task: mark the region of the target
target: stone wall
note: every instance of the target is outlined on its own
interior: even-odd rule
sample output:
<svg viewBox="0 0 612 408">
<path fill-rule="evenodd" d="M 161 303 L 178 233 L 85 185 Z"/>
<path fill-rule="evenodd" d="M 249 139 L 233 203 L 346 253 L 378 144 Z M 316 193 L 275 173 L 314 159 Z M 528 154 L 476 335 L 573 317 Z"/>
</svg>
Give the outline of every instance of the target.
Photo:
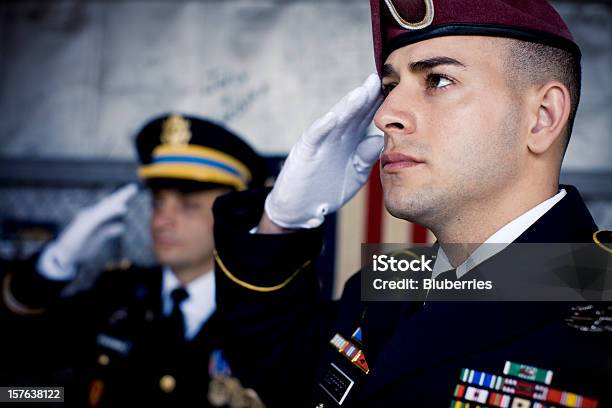
<svg viewBox="0 0 612 408">
<path fill-rule="evenodd" d="M 2 3 L 0 9 L 0 157 L 47 158 L 133 158 L 132 136 L 145 118 L 164 111 L 177 110 L 201 114 L 228 124 L 264 153 L 286 153 L 304 128 L 328 109 L 338 98 L 361 82 L 374 68 L 371 46 L 371 28 L 368 1 L 315 1 L 229 0 L 225 1 L 132 1 L 118 2 L 80 1 L 35 1 Z M 612 169 L 612 71 L 612 6 L 603 3 L 564 2 L 555 4 L 567 20 L 584 52 L 584 78 L 583 97 L 572 142 L 565 163 L 567 169 Z"/>
</svg>

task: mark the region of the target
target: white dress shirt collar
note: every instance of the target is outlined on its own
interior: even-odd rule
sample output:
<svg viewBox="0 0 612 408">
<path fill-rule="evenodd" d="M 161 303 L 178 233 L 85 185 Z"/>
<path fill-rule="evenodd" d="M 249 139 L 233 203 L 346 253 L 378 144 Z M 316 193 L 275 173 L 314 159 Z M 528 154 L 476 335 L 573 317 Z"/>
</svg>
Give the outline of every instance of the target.
<svg viewBox="0 0 612 408">
<path fill-rule="evenodd" d="M 215 294 L 215 282 L 214 271 L 210 271 L 190 282 L 186 287 L 189 297 L 181 303 L 181 308 L 185 321 L 185 338 L 191 340 L 200 330 L 203 325 L 210 317 L 216 309 Z M 171 314 L 173 303 L 171 296 L 172 291 L 182 285 L 170 267 L 164 267 L 162 278 L 162 313 L 167 316 Z"/>
<path fill-rule="evenodd" d="M 461 264 L 456 269 L 457 278 L 460 278 L 470 270 L 491 257 L 500 252 L 513 242 L 524 232 L 563 198 L 568 193 L 562 188 L 556 195 L 539 204 L 507 224 L 492 235 L 481 245 Z M 440 274 L 454 268 L 440 245 L 437 255 L 433 270 L 432 277 L 435 278 Z"/>
</svg>

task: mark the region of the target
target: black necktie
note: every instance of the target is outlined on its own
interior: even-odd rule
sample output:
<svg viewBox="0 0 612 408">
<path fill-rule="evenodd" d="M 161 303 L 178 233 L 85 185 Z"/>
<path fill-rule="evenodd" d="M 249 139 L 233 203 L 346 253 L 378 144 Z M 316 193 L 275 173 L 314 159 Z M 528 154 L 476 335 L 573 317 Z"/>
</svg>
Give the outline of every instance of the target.
<svg viewBox="0 0 612 408">
<path fill-rule="evenodd" d="M 171 293 L 171 297 L 173 301 L 173 305 L 172 310 L 170 317 L 171 329 L 173 333 L 169 333 L 174 337 L 184 340 L 185 326 L 184 317 L 180 307 L 181 303 L 189 297 L 188 292 L 184 288 L 180 287 L 175 289 Z"/>
</svg>

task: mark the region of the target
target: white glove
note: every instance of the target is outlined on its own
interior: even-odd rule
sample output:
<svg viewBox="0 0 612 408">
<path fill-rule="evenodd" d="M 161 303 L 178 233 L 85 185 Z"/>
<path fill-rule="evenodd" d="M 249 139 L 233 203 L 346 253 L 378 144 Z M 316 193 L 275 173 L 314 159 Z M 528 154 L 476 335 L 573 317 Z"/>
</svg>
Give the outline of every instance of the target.
<svg viewBox="0 0 612 408">
<path fill-rule="evenodd" d="M 330 112 L 313 123 L 303 134 L 291 150 L 271 193 L 266 197 L 265 210 L 269 218 L 276 224 L 285 228 L 314 228 L 322 223 L 326 214 L 336 211 L 354 196 L 367 180 L 372 166 L 378 158 L 383 145 L 383 136 L 366 136 L 366 131 L 382 101 L 380 78 L 375 74 L 371 74 L 362 85 L 353 90 L 335 105 Z"/>
<path fill-rule="evenodd" d="M 38 272 L 46 278 L 56 280 L 69 280 L 75 277 L 77 264 L 94 256 L 100 251 L 105 242 L 122 234 L 125 228 L 123 220 L 118 219 L 127 212 L 127 201 L 136 194 L 138 188 L 136 184 L 131 183 L 111 194 L 92 206 L 81 210 L 70 223 L 61 233 L 57 239 L 49 243 L 39 258 L 37 265 Z"/>
</svg>

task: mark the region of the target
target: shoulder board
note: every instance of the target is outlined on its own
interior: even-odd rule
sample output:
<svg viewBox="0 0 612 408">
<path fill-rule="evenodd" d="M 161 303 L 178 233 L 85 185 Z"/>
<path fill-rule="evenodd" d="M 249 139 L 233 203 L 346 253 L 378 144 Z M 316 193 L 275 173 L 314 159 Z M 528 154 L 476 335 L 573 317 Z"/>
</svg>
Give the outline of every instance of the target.
<svg viewBox="0 0 612 408">
<path fill-rule="evenodd" d="M 597 333 L 612 333 L 612 304 L 609 302 L 600 302 L 595 304 L 584 304 L 573 306 L 570 311 L 569 316 L 565 318 L 565 323 L 569 326 L 582 332 Z"/>
<path fill-rule="evenodd" d="M 132 262 L 129 259 L 125 258 L 118 262 L 107 262 L 104 267 L 104 272 L 119 271 L 125 271 L 129 269 L 133 266 Z"/>
</svg>

